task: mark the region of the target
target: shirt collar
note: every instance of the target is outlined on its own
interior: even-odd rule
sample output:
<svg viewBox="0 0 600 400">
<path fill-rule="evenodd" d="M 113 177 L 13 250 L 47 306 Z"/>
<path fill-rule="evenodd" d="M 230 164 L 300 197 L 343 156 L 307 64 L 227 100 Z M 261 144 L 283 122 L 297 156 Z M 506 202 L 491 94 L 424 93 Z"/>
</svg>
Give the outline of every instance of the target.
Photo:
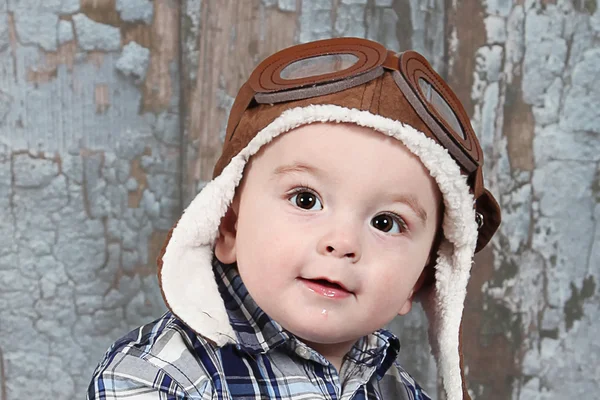
<svg viewBox="0 0 600 400">
<path fill-rule="evenodd" d="M 215 259 L 213 267 L 217 284 L 228 314 L 230 323 L 237 337 L 238 347 L 250 353 L 265 353 L 289 340 L 290 336 L 286 333 L 278 323 L 273 320 L 257 305 L 248 292 L 239 274 L 235 265 L 224 265 Z"/>
<path fill-rule="evenodd" d="M 263 353 L 287 343 L 292 351 L 300 346 L 315 354 L 305 357 L 317 361 L 325 362 L 321 355 L 313 351 L 282 328 L 278 323 L 273 320 L 257 305 L 248 292 L 235 265 L 223 265 L 215 258 L 213 266 L 216 281 L 221 295 L 224 301 L 231 325 L 237 337 L 238 347 L 252 354 Z M 397 337 L 387 330 L 379 330 L 358 340 L 346 357 L 356 363 L 376 368 L 378 379 L 382 378 L 387 370 L 392 366 L 399 352 L 400 343 Z"/>
</svg>

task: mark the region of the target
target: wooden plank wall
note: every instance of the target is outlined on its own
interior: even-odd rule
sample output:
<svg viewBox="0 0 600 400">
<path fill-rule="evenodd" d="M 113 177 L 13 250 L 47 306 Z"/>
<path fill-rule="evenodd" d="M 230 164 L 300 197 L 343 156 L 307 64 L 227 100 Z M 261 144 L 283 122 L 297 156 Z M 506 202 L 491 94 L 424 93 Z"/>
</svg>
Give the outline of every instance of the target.
<svg viewBox="0 0 600 400">
<path fill-rule="evenodd" d="M 413 48 L 423 53 L 453 86 L 472 117 L 486 155 L 486 178 L 504 210 L 504 223 L 493 244 L 476 258 L 465 311 L 465 341 L 469 386 L 474 399 L 555 399 L 600 392 L 600 372 L 596 358 L 600 348 L 592 333 L 600 330 L 600 225 L 600 46 L 600 14 L 596 1 L 564 0 L 240 0 L 0 0 L 0 231 L 0 400 L 23 398 L 82 398 L 97 360 L 114 339 L 165 310 L 156 285 L 154 260 L 169 227 L 210 177 L 219 152 L 228 112 L 239 87 L 260 59 L 291 44 L 328 37 L 355 36 L 371 38 L 397 50 Z M 437 396 L 437 371 L 428 350 L 424 315 L 418 310 L 391 324 L 403 342 L 401 361 L 430 392 Z"/>
</svg>

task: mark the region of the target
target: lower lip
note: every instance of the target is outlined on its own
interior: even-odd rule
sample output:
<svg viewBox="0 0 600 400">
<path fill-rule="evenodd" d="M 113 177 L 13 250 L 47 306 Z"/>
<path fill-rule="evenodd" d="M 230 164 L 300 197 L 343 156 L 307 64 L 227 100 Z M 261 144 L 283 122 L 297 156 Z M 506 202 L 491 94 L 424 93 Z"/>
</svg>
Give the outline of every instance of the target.
<svg viewBox="0 0 600 400">
<path fill-rule="evenodd" d="M 320 284 L 314 281 L 304 279 L 300 279 L 305 286 L 311 291 L 317 294 L 328 298 L 335 299 L 340 299 L 348 297 L 352 294 L 344 289 L 338 288 L 334 288 Z"/>
</svg>

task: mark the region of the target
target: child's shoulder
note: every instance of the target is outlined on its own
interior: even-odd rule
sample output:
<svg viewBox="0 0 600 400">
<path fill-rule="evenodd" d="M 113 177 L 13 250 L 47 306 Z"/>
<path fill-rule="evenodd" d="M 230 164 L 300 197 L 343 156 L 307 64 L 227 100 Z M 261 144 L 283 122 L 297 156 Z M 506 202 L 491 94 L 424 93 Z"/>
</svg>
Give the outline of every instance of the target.
<svg viewBox="0 0 600 400">
<path fill-rule="evenodd" d="M 431 400 L 431 398 L 408 372 L 396 361 L 395 361 L 393 366 L 388 369 L 380 382 L 383 398 L 396 398 L 397 394 L 406 391 L 408 398 L 418 400 Z"/>
<path fill-rule="evenodd" d="M 170 313 L 167 313 L 160 318 L 146 325 L 137 328 L 115 342 L 108 350 L 96 369 L 88 391 L 88 399 L 116 399 L 128 394 L 133 399 L 154 392 L 167 393 L 178 398 L 192 395 L 201 399 L 205 393 L 209 399 L 212 388 L 209 371 L 217 367 L 218 361 L 217 350 L 211 343 L 198 336 L 188 327 Z"/>
</svg>

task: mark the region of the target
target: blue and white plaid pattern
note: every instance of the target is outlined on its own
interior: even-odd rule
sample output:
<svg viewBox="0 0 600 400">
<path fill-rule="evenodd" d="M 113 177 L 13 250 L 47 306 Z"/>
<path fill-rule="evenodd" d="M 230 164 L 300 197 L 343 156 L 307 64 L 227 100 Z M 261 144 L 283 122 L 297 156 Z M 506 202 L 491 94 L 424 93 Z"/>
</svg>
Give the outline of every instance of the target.
<svg viewBox="0 0 600 400">
<path fill-rule="evenodd" d="M 386 399 L 427 400 L 431 399 L 395 361 L 399 348 L 398 339 L 389 332 L 382 330 L 359 340 L 347 356 L 339 372 L 319 354 L 286 332 L 263 312 L 250 297 L 235 268 L 215 264 L 215 275 L 238 341 L 238 345 L 215 346 L 194 332 L 171 313 L 167 313 L 161 318 L 130 333 L 113 344 L 95 371 L 86 396 L 90 400 L 104 400 L 244 399 L 308 400 L 319 399 L 342 399 L 347 400 Z"/>
</svg>

